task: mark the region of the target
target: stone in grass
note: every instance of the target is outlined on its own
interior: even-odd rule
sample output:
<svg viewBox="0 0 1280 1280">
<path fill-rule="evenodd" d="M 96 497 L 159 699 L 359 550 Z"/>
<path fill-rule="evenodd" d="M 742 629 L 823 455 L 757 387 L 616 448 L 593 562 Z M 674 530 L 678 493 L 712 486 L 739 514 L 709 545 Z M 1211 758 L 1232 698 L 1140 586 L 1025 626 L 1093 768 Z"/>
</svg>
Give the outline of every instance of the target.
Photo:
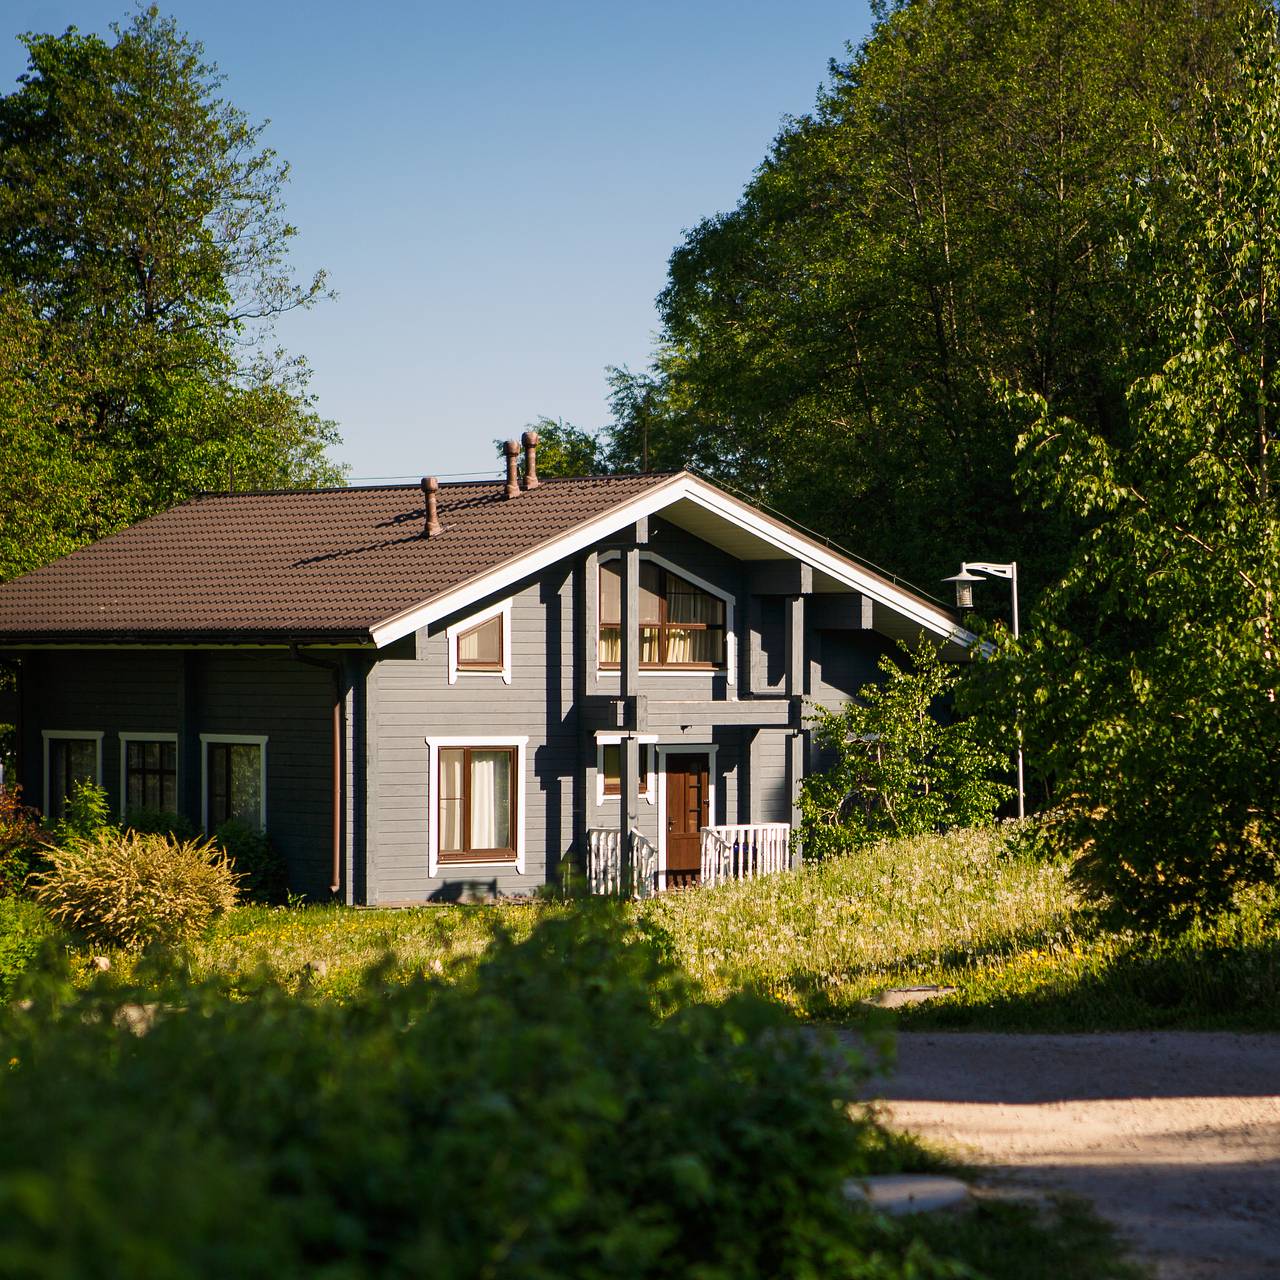
<svg viewBox="0 0 1280 1280">
<path fill-rule="evenodd" d="M 886 1175 L 847 1180 L 844 1185 L 844 1196 L 851 1202 L 863 1204 L 880 1213 L 897 1216 L 955 1208 L 967 1204 L 970 1198 L 969 1186 L 957 1179 L 933 1175 Z"/>
<path fill-rule="evenodd" d="M 882 1008 L 892 1009 L 919 1004 L 956 993 L 957 987 L 932 985 L 888 989 L 873 997 L 865 998 L 862 1003 Z"/>
</svg>

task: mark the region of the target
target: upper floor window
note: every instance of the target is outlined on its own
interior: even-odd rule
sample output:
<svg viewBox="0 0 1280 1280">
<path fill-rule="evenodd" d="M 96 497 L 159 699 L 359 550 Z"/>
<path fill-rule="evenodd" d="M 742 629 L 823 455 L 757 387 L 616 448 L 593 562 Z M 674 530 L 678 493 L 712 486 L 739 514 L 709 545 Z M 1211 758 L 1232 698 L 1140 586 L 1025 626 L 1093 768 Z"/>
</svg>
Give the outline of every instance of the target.
<svg viewBox="0 0 1280 1280">
<path fill-rule="evenodd" d="M 505 683 L 511 683 L 511 600 L 506 600 L 447 628 L 446 639 L 448 650 L 448 677 L 450 685 L 456 683 L 460 674 L 483 673 L 500 676 Z"/>
<path fill-rule="evenodd" d="M 649 560 L 640 560 L 639 604 L 640 668 L 715 669 L 726 666 L 726 602 L 664 566 Z M 601 668 L 618 668 L 621 656 L 621 568 L 618 560 L 600 564 L 599 583 L 599 656 Z"/>
</svg>

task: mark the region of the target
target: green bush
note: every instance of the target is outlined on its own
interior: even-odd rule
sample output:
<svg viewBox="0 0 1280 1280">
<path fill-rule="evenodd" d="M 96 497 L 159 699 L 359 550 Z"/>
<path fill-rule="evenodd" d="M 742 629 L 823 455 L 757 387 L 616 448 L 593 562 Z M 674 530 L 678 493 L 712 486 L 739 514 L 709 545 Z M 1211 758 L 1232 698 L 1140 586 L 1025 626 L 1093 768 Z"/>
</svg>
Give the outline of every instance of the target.
<svg viewBox="0 0 1280 1280">
<path fill-rule="evenodd" d="M 74 783 L 67 799 L 63 816 L 53 827 L 52 844 L 62 847 L 81 841 L 93 841 L 105 832 L 116 832 L 118 828 L 111 818 L 106 791 L 99 785 L 87 780 L 79 780 Z"/>
<path fill-rule="evenodd" d="M 39 866 L 48 841 L 39 827 L 37 811 L 21 803 L 20 788 L 0 787 L 0 897 L 12 895 L 20 891 L 31 872 Z"/>
<path fill-rule="evenodd" d="M 58 933 L 46 912 L 35 903 L 25 899 L 12 897 L 0 897 L 0 1001 L 6 1000 L 12 995 L 16 979 L 34 965 L 51 938 Z"/>
<path fill-rule="evenodd" d="M 911 669 L 905 670 L 886 655 L 878 661 L 883 683 L 870 685 L 836 712 L 819 706 L 810 718 L 818 744 L 836 755 L 831 769 L 805 777 L 800 788 L 801 836 L 805 858 L 812 860 L 842 854 L 886 838 L 916 836 L 957 827 L 979 827 L 991 822 L 1002 800 L 1013 790 L 995 779 L 1008 769 L 1008 758 L 983 739 L 974 720 L 945 720 L 936 713 L 955 689 L 960 674 L 942 663 L 932 645 L 922 636 L 915 651 L 901 645 Z"/>
<path fill-rule="evenodd" d="M 214 838 L 233 862 L 242 896 L 248 901 L 269 904 L 284 904 L 288 890 L 286 865 L 266 834 L 239 819 L 230 819 L 217 828 Z"/>
<path fill-rule="evenodd" d="M 133 950 L 155 943 L 170 945 L 191 941 L 203 931 L 214 916 L 236 904 L 236 878 L 223 851 L 210 842 L 172 840 L 164 836 L 106 829 L 93 838 L 73 840 L 49 853 L 49 868 L 30 879 L 37 899 L 56 920 L 94 944 Z"/>
<path fill-rule="evenodd" d="M 774 1006 L 743 996 L 706 1004 L 607 906 L 547 917 L 522 943 L 500 937 L 481 963 L 459 974 L 384 985 L 375 977 L 347 1004 L 290 997 L 273 984 L 236 994 L 177 984 L 132 999 L 150 1002 L 152 1025 L 120 1015 L 124 994 L 104 981 L 86 995 L 60 991 L 0 1025 L 6 1059 L 14 1060 L 0 1092 L 0 1272 L 19 1278 L 51 1275 L 224 1277 L 502 1276 L 506 1280 L 597 1277 L 855 1276 L 871 1280 L 957 1276 L 900 1228 L 845 1205 L 842 1179 L 893 1163 L 895 1148 L 850 1099 L 856 1083 L 825 1042 L 804 1033 Z"/>
<path fill-rule="evenodd" d="M 123 824 L 123 828 L 142 834 L 154 834 L 167 836 L 179 841 L 196 839 L 201 833 L 199 826 L 180 813 L 164 810 L 141 808 L 127 810 Z"/>
</svg>

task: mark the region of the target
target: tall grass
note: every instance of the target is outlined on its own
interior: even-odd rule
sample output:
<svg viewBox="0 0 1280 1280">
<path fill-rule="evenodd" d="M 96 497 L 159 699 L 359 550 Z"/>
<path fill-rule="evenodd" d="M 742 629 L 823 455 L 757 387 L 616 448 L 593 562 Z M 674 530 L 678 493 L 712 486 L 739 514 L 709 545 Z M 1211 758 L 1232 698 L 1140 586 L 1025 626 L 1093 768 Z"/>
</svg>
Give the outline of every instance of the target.
<svg viewBox="0 0 1280 1280">
<path fill-rule="evenodd" d="M 957 987 L 956 993 L 897 1015 L 917 1025 L 1003 1029 L 1070 1030 L 1161 1027 L 1280 1028 L 1280 903 L 1274 893 L 1241 897 L 1235 913 L 1173 939 L 1106 931 L 1084 910 L 1071 889 L 1066 866 L 1018 849 L 997 829 L 888 841 L 839 859 L 766 879 L 662 897 L 630 907 L 630 918 L 715 999 L 746 989 L 776 999 L 812 1020 L 859 1018 L 886 988 L 935 985 Z M 196 973 L 247 978 L 260 969 L 289 984 L 342 1000 L 358 990 L 364 970 L 378 963 L 399 974 L 464 972 L 486 951 L 499 931 L 521 939 L 547 916 L 575 910 L 574 904 L 539 903 L 390 910 L 243 908 L 226 914 L 193 953 Z"/>
</svg>

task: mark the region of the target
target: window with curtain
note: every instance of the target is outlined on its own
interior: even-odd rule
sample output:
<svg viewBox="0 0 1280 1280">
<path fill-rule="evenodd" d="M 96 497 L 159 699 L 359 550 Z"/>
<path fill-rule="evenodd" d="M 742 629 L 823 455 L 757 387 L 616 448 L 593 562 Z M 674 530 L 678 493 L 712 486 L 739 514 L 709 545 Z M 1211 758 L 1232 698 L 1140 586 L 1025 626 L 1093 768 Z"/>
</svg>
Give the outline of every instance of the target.
<svg viewBox="0 0 1280 1280">
<path fill-rule="evenodd" d="M 82 781 L 98 783 L 98 742 L 92 738 L 50 738 L 48 742 L 49 758 L 49 784 L 48 789 L 50 813 L 46 816 L 52 820 L 61 819 L 65 814 L 66 804 L 76 783 Z"/>
<path fill-rule="evenodd" d="M 621 746 L 617 744 L 603 744 L 600 749 L 603 778 L 603 795 L 608 796 L 619 796 L 621 792 Z M 644 797 L 648 792 L 648 781 L 651 768 L 650 744 L 640 744 L 639 794 Z"/>
<path fill-rule="evenodd" d="M 725 602 L 652 561 L 641 560 L 639 589 L 640 637 L 640 668 L 715 669 L 725 665 Z M 599 654 L 601 668 L 618 668 L 621 658 L 621 568 L 618 561 L 601 564 L 599 576 Z"/>
<path fill-rule="evenodd" d="M 457 642 L 457 664 L 460 669 L 491 671 L 501 671 L 503 667 L 503 619 L 500 614 L 458 635 Z"/>
<path fill-rule="evenodd" d="M 516 765 L 516 748 L 447 747 L 439 749 L 438 780 L 438 855 L 441 862 L 483 859 L 487 861 L 516 861 L 515 771 Z"/>
<path fill-rule="evenodd" d="M 263 824 L 262 767 L 264 747 L 259 743 L 239 742 L 208 742 L 207 747 L 207 796 L 209 829 L 213 830 L 233 817 L 259 830 Z"/>
<path fill-rule="evenodd" d="M 124 743 L 125 757 L 125 805 L 128 810 L 147 809 L 171 812 L 177 809 L 176 768 L 177 744 L 172 741 L 148 741 L 128 740 Z"/>
</svg>

